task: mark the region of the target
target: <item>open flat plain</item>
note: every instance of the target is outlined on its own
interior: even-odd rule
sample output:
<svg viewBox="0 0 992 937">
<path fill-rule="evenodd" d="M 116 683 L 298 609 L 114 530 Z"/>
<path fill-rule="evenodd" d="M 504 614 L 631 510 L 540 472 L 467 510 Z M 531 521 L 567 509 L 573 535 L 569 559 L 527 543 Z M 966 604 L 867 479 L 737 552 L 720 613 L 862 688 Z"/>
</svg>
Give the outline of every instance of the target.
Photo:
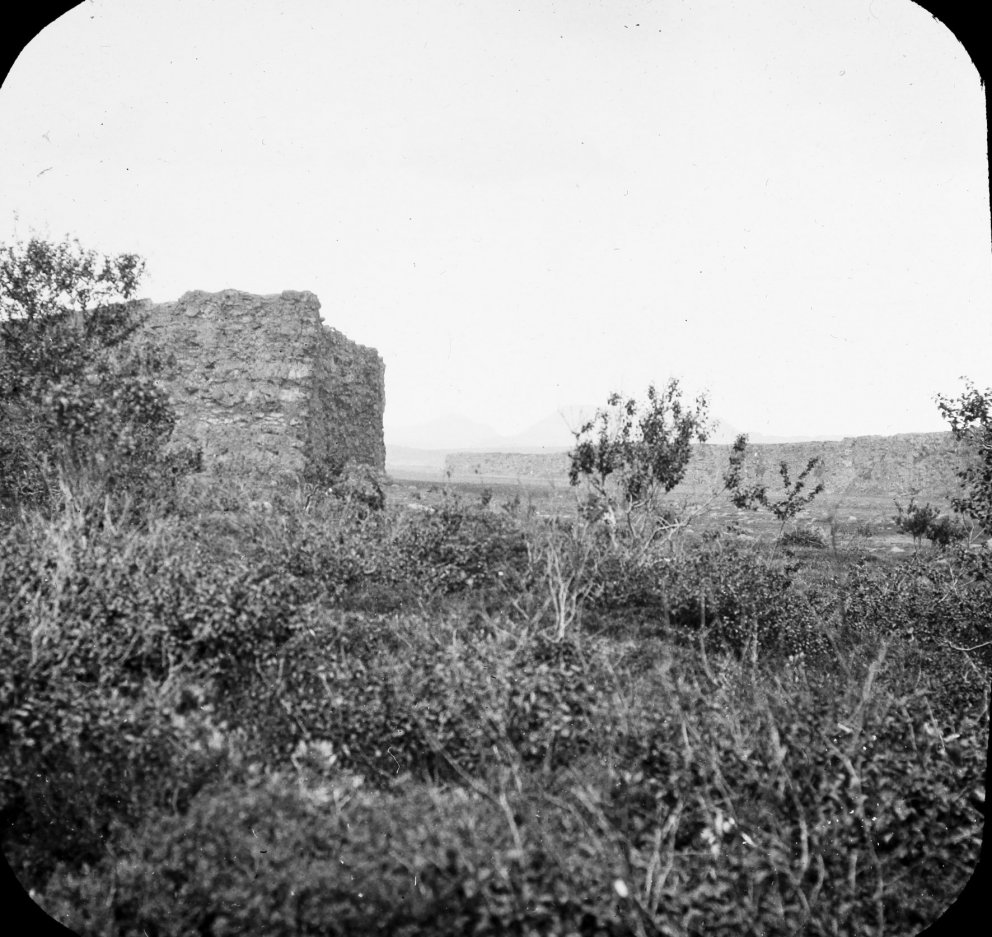
<svg viewBox="0 0 992 937">
<path fill-rule="evenodd" d="M 576 501 L 581 489 L 571 487 L 566 483 L 541 482 L 480 474 L 446 478 L 430 473 L 401 472 L 390 475 L 391 484 L 387 489 L 388 502 L 399 506 L 417 502 L 429 507 L 439 504 L 447 496 L 456 495 L 470 501 L 480 499 L 485 492 L 491 492 L 490 508 L 497 511 L 518 501 L 521 510 L 532 508 L 539 515 L 568 517 L 576 514 Z M 915 550 L 912 538 L 898 530 L 893 518 L 897 512 L 894 497 L 855 495 L 829 495 L 825 493 L 817 497 L 793 522 L 818 528 L 830 546 L 832 528 L 839 549 L 845 552 L 862 550 L 880 557 L 897 557 Z M 677 510 L 681 516 L 693 518 L 692 526 L 699 531 L 737 525 L 756 537 L 771 538 L 778 533 L 780 524 L 767 510 L 747 511 L 736 508 L 722 492 L 714 491 L 709 496 L 692 498 L 670 495 L 661 502 Z M 935 501 L 933 505 L 944 512 L 949 511 L 949 504 Z M 907 498 L 899 501 L 905 507 Z"/>
</svg>

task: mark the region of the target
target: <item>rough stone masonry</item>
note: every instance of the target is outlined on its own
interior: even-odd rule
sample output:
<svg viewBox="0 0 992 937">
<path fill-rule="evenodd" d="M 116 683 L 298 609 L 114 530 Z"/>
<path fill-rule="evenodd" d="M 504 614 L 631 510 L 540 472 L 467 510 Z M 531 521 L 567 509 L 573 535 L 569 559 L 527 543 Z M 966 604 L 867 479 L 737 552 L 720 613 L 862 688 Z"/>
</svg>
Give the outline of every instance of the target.
<svg viewBox="0 0 992 937">
<path fill-rule="evenodd" d="M 178 301 L 158 304 L 143 300 L 138 309 L 145 320 L 140 335 L 163 348 L 168 363 L 161 378 L 174 403 L 179 419 L 173 438 L 178 443 L 202 446 L 206 466 L 219 465 L 247 471 L 302 472 L 341 467 L 347 460 L 384 468 L 384 365 L 376 350 L 357 344 L 321 322 L 319 298 L 309 292 L 285 291 L 279 294 L 261 296 L 235 290 L 216 293 L 186 292 Z"/>
</svg>

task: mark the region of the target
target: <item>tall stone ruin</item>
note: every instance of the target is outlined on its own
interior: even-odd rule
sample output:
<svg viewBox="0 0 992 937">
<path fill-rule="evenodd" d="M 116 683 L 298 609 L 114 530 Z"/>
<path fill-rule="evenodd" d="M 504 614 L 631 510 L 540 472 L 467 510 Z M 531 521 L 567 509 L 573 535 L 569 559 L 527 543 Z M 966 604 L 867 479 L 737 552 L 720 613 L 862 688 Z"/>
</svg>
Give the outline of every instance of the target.
<svg viewBox="0 0 992 937">
<path fill-rule="evenodd" d="M 179 420 L 172 439 L 180 445 L 192 444 L 202 448 L 205 464 L 249 471 L 298 473 L 334 469 L 350 461 L 384 468 L 384 365 L 376 350 L 357 344 L 321 322 L 319 300 L 313 293 L 292 291 L 262 296 L 234 290 L 218 292 L 188 291 L 178 301 L 158 304 L 142 300 L 138 312 L 145 320 L 139 335 L 163 349 L 168 363 L 161 379 L 174 403 Z"/>
</svg>

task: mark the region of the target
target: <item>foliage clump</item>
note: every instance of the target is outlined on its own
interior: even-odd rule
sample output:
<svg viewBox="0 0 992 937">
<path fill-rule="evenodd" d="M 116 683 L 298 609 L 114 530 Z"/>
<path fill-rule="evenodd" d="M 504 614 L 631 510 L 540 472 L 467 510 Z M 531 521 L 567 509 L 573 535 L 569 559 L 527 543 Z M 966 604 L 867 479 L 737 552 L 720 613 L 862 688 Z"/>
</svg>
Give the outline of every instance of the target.
<svg viewBox="0 0 992 937">
<path fill-rule="evenodd" d="M 949 422 L 954 438 L 965 443 L 973 450 L 973 457 L 969 464 L 958 473 L 964 492 L 951 502 L 956 511 L 975 520 L 986 533 L 992 535 L 992 387 L 981 391 L 970 381 L 966 381 L 964 390 L 959 398 L 955 399 L 938 395 L 937 401 L 941 414 Z"/>
<path fill-rule="evenodd" d="M 133 340 L 141 319 L 132 300 L 145 265 L 137 255 L 101 256 L 68 239 L 56 244 L 33 237 L 28 242 L 0 246 L 0 497 L 9 503 L 50 507 L 65 495 L 66 485 L 79 496 L 87 488 L 99 507 L 106 497 L 146 502 L 172 492 L 177 478 L 201 467 L 197 451 L 166 451 L 176 418 L 167 396 L 155 383 L 164 363 L 162 350 Z"/>
<path fill-rule="evenodd" d="M 570 453 L 569 480 L 573 486 L 586 481 L 596 497 L 612 514 L 618 507 L 625 512 L 650 503 L 657 492 L 669 492 L 682 480 L 689 462 L 692 442 L 704 442 L 708 436 L 708 402 L 705 395 L 699 395 L 693 407 L 684 405 L 678 380 L 672 378 L 661 392 L 652 385 L 648 387 L 646 404 L 640 404 L 633 398 L 623 399 L 619 393 L 611 394 L 604 409 L 600 410 L 575 433 L 576 445 Z"/>
<path fill-rule="evenodd" d="M 825 549 L 827 542 L 826 537 L 820 529 L 809 524 L 804 524 L 785 532 L 781 537 L 781 543 L 786 546 L 803 547 L 817 549 Z"/>
<path fill-rule="evenodd" d="M 961 522 L 947 515 L 941 515 L 938 509 L 928 503 L 922 506 L 915 503 L 915 498 L 911 498 L 909 503 L 905 509 L 896 501 L 897 514 L 891 518 L 899 531 L 912 537 L 917 547 L 925 537 L 934 545 L 944 548 L 967 537 L 967 532 Z"/>
</svg>

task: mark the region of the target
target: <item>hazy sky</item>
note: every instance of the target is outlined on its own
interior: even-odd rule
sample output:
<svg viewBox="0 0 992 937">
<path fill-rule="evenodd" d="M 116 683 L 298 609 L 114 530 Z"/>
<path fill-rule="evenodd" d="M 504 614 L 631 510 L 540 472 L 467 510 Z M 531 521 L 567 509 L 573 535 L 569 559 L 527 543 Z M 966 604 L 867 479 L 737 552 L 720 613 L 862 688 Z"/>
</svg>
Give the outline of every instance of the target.
<svg viewBox="0 0 992 937">
<path fill-rule="evenodd" d="M 992 384 L 992 285 L 984 97 L 978 73 L 951 32 L 910 0 L 672 0 L 485 3 L 307 0 L 98 0 L 76 7 L 28 44 L 0 92 L 0 238 L 70 234 L 102 252 L 137 251 L 149 261 L 143 294 L 164 302 L 188 290 L 315 291 L 327 323 L 379 351 L 386 363 L 387 430 L 457 411 L 512 433 L 565 404 L 600 404 L 613 388 L 636 394 L 675 375 L 691 393 L 708 389 L 714 411 L 743 430 L 777 434 L 886 433 L 942 429 L 933 394 L 958 392 L 961 374 Z"/>
</svg>

